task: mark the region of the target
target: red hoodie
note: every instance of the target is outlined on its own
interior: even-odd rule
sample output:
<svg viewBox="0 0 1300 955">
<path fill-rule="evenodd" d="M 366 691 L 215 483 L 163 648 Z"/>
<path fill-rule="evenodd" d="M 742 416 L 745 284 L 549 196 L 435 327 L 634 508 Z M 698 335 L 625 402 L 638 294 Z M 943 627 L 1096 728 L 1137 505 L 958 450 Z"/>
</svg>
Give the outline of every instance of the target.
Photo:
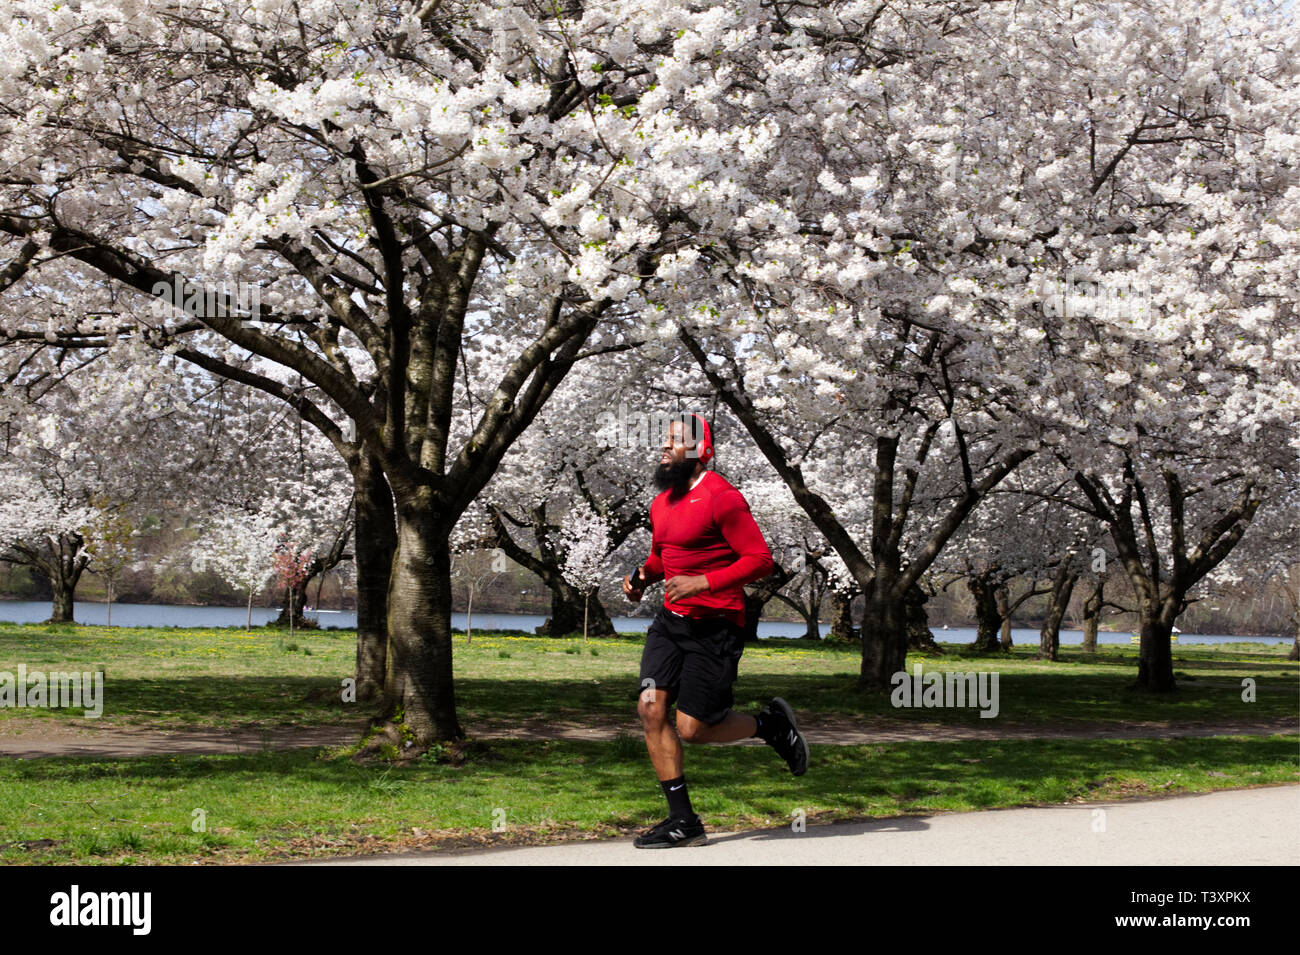
<svg viewBox="0 0 1300 955">
<path fill-rule="evenodd" d="M 677 602 L 664 601 L 666 609 L 694 618 L 725 616 L 743 628 L 745 624 L 743 585 L 768 576 L 774 568 L 773 558 L 741 492 L 714 471 L 706 471 L 694 488 L 673 500 L 668 490 L 660 493 L 649 508 L 653 534 L 652 553 L 640 572 L 647 584 L 680 575 L 705 575 L 710 589 Z"/>
</svg>

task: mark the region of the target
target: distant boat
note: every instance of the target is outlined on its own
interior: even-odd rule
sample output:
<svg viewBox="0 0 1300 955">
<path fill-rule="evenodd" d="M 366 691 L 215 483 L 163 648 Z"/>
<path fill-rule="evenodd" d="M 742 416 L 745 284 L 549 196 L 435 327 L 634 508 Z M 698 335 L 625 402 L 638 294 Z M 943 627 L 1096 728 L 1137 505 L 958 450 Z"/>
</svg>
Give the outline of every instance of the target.
<svg viewBox="0 0 1300 955">
<path fill-rule="evenodd" d="M 949 628 L 948 624 L 943 624 L 945 625 L 942 625 L 941 629 L 946 630 L 950 629 Z"/>
<path fill-rule="evenodd" d="M 1182 632 L 1179 627 L 1173 626 L 1172 628 L 1172 632 L 1176 634 L 1176 633 L 1180 633 Z"/>
</svg>

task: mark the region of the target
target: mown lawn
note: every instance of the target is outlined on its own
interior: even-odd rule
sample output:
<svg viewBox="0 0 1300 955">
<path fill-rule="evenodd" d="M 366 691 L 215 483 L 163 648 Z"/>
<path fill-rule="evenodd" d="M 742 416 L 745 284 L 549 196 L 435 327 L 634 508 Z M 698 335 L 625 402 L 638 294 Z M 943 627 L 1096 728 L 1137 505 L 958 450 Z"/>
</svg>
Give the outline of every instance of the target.
<svg viewBox="0 0 1300 955">
<path fill-rule="evenodd" d="M 632 719 L 642 636 L 583 641 L 480 632 L 469 644 L 457 636 L 455 665 L 458 712 L 472 739 L 455 764 L 437 752 L 406 765 L 354 761 L 349 750 L 304 750 L 216 756 L 0 759 L 0 863 L 139 863 L 260 861 L 347 853 L 624 836 L 663 817 L 662 799 L 640 737 L 626 735 L 609 742 L 474 739 L 474 726 L 531 719 L 626 723 Z M 895 709 L 886 694 L 862 695 L 853 690 L 860 657 L 855 649 L 796 641 L 766 641 L 744 652 L 736 708 L 752 712 L 774 694 L 785 696 L 807 719 L 836 718 L 870 727 L 896 727 L 909 721 L 1050 728 L 1095 724 L 1291 721 L 1278 735 L 1183 739 L 1106 739 L 926 741 L 859 746 L 816 746 L 808 775 L 797 779 L 764 747 L 691 747 L 687 752 L 693 802 L 711 830 L 786 825 L 798 809 L 811 821 L 1073 802 L 1300 781 L 1297 664 L 1285 661 L 1285 648 L 1258 644 L 1175 648 L 1179 692 L 1160 697 L 1134 690 L 1135 647 L 1107 647 L 1094 656 L 1067 650 L 1058 664 L 1034 661 L 1032 646 L 992 658 L 968 655 L 960 646 L 939 657 L 909 656 L 928 670 L 998 672 L 1000 716 L 981 720 L 976 709 Z M 142 629 L 0 625 L 0 671 L 104 670 L 105 712 L 97 723 L 75 709 L 0 708 L 0 735 L 53 723 L 161 728 L 360 724 L 365 707 L 341 702 L 341 682 L 352 674 L 356 636 L 348 631 L 305 631 L 293 637 L 266 630 Z M 1255 702 L 1243 701 L 1243 679 L 1255 683 Z"/>
<path fill-rule="evenodd" d="M 89 759 L 0 760 L 0 864 L 243 862 L 471 845 L 539 843 L 571 838 L 623 837 L 662 818 L 663 801 L 639 739 L 626 738 L 606 743 L 569 741 L 491 741 L 459 767 L 430 760 L 407 766 L 358 765 L 342 753 L 302 750 L 251 755 Z M 763 747 L 698 747 L 688 753 L 692 801 L 711 831 L 788 825 L 798 809 L 813 823 L 842 819 L 1055 804 L 1300 781 L 1295 734 L 1268 737 L 1153 740 L 1031 740 L 818 747 L 807 775 L 792 778 L 774 753 Z"/>
<path fill-rule="evenodd" d="M 976 708 L 894 708 L 887 694 L 861 695 L 854 688 L 860 658 L 856 649 L 794 640 L 772 640 L 746 648 L 736 689 L 736 708 L 753 710 L 775 695 L 785 696 L 799 711 L 839 717 L 953 723 L 1068 724 L 1148 722 L 1241 722 L 1295 717 L 1300 707 L 1300 664 L 1286 661 L 1284 648 L 1275 645 L 1185 646 L 1174 649 L 1179 691 L 1169 696 L 1135 691 L 1136 647 L 1106 647 L 1094 656 L 1068 650 L 1057 663 L 1033 661 L 1033 646 L 995 657 L 975 656 L 954 645 L 944 656 L 910 655 L 908 665 L 943 671 L 996 671 L 999 675 L 999 712 L 996 720 L 982 719 Z M 267 630 L 69 627 L 0 624 L 0 671 L 15 672 L 20 662 L 31 670 L 102 670 L 106 673 L 103 724 L 212 727 L 343 724 L 365 715 L 364 707 L 342 702 L 342 681 L 353 673 L 356 636 L 350 631 L 301 631 L 292 639 Z M 578 721 L 628 720 L 633 714 L 642 636 L 583 641 L 477 632 L 468 646 L 463 635 L 456 637 L 455 668 L 458 713 L 467 729 L 484 720 L 559 719 Z M 0 708 L 0 719 L 85 720 L 79 709 Z M 1254 680 L 1254 702 L 1243 701 L 1244 679 Z"/>
</svg>

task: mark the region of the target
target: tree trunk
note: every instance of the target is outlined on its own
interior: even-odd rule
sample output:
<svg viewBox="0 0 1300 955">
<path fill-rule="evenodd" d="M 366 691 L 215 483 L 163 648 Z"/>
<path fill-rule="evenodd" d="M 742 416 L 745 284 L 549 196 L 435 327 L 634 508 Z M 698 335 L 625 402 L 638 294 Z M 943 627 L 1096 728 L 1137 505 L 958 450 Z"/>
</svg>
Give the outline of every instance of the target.
<svg viewBox="0 0 1300 955">
<path fill-rule="evenodd" d="M 1292 619 L 1295 625 L 1295 638 L 1291 649 L 1287 657 L 1288 661 L 1295 661 L 1300 660 L 1300 595 L 1297 595 L 1293 605 L 1295 609 Z"/>
<path fill-rule="evenodd" d="M 801 639 L 812 640 L 820 639 L 820 623 L 818 617 L 818 611 L 815 604 L 802 611 L 802 616 L 804 617 L 805 631 Z"/>
<path fill-rule="evenodd" d="M 971 648 L 974 652 L 989 653 L 1001 650 L 999 635 L 1002 619 L 998 609 L 996 597 L 996 588 L 986 576 L 972 576 L 967 579 L 967 585 L 975 601 L 977 624 L 977 637 Z"/>
<path fill-rule="evenodd" d="M 906 599 L 907 646 L 911 650 L 940 654 L 944 653 L 943 648 L 938 645 L 928 625 L 928 616 L 925 606 L 927 599 L 926 595 L 919 585 L 914 584 L 909 590 Z"/>
<path fill-rule="evenodd" d="M 59 573 L 49 577 L 53 593 L 51 616 L 47 622 L 52 623 L 74 623 L 74 602 L 75 584 L 70 586 Z"/>
<path fill-rule="evenodd" d="M 83 538 L 75 533 L 58 535 L 57 541 L 47 541 L 49 548 L 49 559 L 43 553 L 33 554 L 34 561 L 31 565 L 49 581 L 52 595 L 52 613 L 47 623 L 73 623 L 75 591 L 78 582 L 90 559 L 82 550 Z"/>
<path fill-rule="evenodd" d="M 1176 688 L 1172 665 L 1172 656 L 1170 638 L 1179 600 L 1167 596 L 1163 601 L 1143 600 L 1141 605 L 1138 685 L 1146 689 L 1157 692 L 1173 692 Z"/>
<path fill-rule="evenodd" d="M 587 602 L 579 591 L 566 582 L 552 582 L 548 583 L 551 591 L 551 615 L 544 623 L 535 629 L 536 634 L 558 637 L 579 632 L 583 629 L 582 620 L 589 610 L 589 633 L 599 636 L 614 636 L 615 630 L 607 612 L 598 598 L 590 602 L 590 608 L 584 606 Z"/>
<path fill-rule="evenodd" d="M 858 684 L 859 691 L 892 689 L 894 674 L 905 670 L 908 637 L 905 601 L 874 581 L 866 598 L 862 627 L 862 664 Z"/>
<path fill-rule="evenodd" d="M 453 678 L 451 627 L 452 595 L 450 533 L 453 527 L 438 524 L 428 506 L 417 502 L 398 507 L 397 547 L 388 599 L 388 654 L 385 689 L 389 721 L 399 717 L 421 748 L 439 740 L 458 740 L 464 735 L 456 716 Z"/>
<path fill-rule="evenodd" d="M 297 629 L 311 628 L 312 623 L 305 618 L 303 611 L 306 604 L 306 596 L 308 580 L 304 579 L 297 586 L 285 589 L 281 610 L 278 616 L 271 625 L 275 627 L 288 627 L 291 633 Z"/>
<path fill-rule="evenodd" d="M 355 502 L 354 554 L 357 576 L 357 645 L 355 673 L 357 700 L 363 702 L 378 699 L 383 692 L 388 648 L 387 614 L 388 594 L 397 544 L 396 523 L 392 494 L 378 462 L 363 455 L 359 464 L 353 471 Z"/>
<path fill-rule="evenodd" d="M 828 638 L 835 640 L 849 640 L 857 638 L 857 634 L 852 624 L 852 595 L 846 595 L 838 590 L 831 590 L 832 614 L 832 623 Z"/>
<path fill-rule="evenodd" d="M 472 606 L 474 590 L 472 582 L 468 587 L 467 596 L 466 624 L 466 645 L 470 645 L 472 641 Z"/>
<path fill-rule="evenodd" d="M 1060 565 L 1054 578 L 1052 590 L 1046 615 L 1040 631 L 1040 648 L 1036 658 L 1057 661 L 1059 657 L 1060 626 L 1066 612 L 1078 575 L 1070 571 L 1069 560 L 1064 560 Z"/>
<path fill-rule="evenodd" d="M 1083 603 L 1083 652 L 1088 653 L 1096 653 L 1100 614 L 1104 598 L 1104 581 L 1096 577 Z"/>
<path fill-rule="evenodd" d="M 995 596 L 998 612 L 1001 619 L 1000 636 L 1000 648 L 1009 652 L 1013 646 L 1009 589 L 1005 584 L 996 588 Z"/>
<path fill-rule="evenodd" d="M 803 639 L 814 640 L 821 640 L 820 625 L 820 611 L 821 597 L 818 591 L 818 585 L 817 574 L 815 570 L 809 573 L 809 588 L 808 611 L 805 615 L 805 633 Z"/>
</svg>

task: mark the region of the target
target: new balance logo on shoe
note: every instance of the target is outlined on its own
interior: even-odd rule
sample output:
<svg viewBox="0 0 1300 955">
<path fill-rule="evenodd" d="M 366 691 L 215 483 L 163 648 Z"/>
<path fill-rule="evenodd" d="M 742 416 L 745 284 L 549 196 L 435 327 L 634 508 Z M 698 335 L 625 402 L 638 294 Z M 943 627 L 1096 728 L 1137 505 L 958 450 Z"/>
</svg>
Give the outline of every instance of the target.
<svg viewBox="0 0 1300 955">
<path fill-rule="evenodd" d="M 708 841 L 700 819 L 696 814 L 690 818 L 666 819 L 634 840 L 634 847 L 640 849 L 651 849 L 706 845 Z"/>
</svg>

